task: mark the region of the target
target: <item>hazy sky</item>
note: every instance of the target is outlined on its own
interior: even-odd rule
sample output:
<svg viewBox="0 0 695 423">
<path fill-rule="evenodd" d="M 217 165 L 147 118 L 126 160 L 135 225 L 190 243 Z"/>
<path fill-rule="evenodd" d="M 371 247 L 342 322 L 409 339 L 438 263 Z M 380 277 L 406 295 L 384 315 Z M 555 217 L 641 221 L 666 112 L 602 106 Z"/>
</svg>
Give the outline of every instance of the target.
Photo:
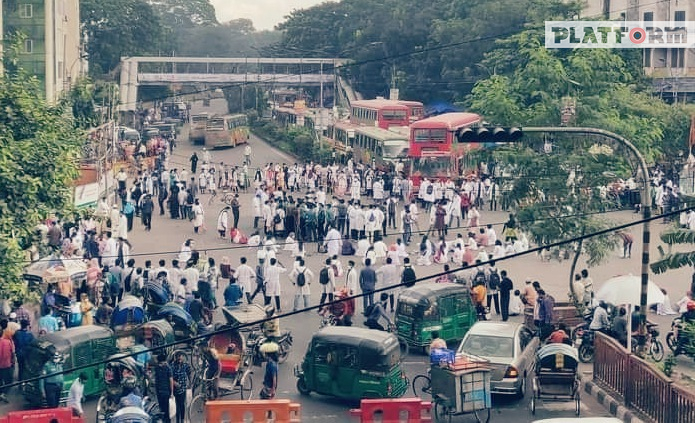
<svg viewBox="0 0 695 423">
<path fill-rule="evenodd" d="M 270 30 L 277 24 L 284 20 L 284 16 L 288 15 L 293 9 L 304 9 L 324 2 L 327 0 L 211 0 L 211 3 L 215 6 L 217 18 L 219 22 L 225 22 L 234 19 L 243 18 L 252 19 L 254 26 L 257 30 Z"/>
</svg>

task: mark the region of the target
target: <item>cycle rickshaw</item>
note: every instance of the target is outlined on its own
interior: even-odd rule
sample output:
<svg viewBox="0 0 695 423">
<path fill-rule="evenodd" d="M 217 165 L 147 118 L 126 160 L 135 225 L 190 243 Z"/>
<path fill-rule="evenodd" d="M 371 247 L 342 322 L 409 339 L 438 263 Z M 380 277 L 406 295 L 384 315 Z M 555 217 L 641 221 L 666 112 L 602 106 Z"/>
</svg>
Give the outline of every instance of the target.
<svg viewBox="0 0 695 423">
<path fill-rule="evenodd" d="M 578 373 L 578 352 L 574 347 L 564 344 L 545 344 L 536 354 L 535 374 L 533 381 L 533 394 L 530 405 L 531 413 L 535 414 L 537 400 L 575 401 L 575 413 L 578 417 L 580 413 L 580 377 Z"/>
<path fill-rule="evenodd" d="M 125 408 L 120 399 L 132 393 L 140 397 L 146 396 L 148 390 L 144 367 L 132 357 L 124 357 L 120 355 L 111 356 L 112 360 L 104 367 L 103 377 L 106 389 L 98 400 L 97 407 L 97 422 L 110 422 L 112 418 L 120 409 Z"/>
</svg>

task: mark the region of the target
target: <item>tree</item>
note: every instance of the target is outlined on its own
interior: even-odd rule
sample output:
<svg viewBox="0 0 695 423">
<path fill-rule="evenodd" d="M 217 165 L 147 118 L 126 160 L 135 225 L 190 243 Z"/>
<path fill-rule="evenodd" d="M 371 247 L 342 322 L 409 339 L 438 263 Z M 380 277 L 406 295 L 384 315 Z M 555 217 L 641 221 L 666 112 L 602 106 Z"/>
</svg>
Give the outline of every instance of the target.
<svg viewBox="0 0 695 423">
<path fill-rule="evenodd" d="M 39 81 L 14 65 L 18 44 L 14 43 L 5 54 L 5 71 L 0 80 L 0 252 L 3 259 L 0 263 L 0 278 L 3 282 L 3 293 L 10 298 L 23 298 L 27 293 L 21 274 L 26 263 L 22 250 L 30 246 L 33 239 L 36 225 L 52 215 L 68 216 L 72 208 L 72 184 L 78 176 L 78 164 L 84 133 L 76 128 L 65 102 L 52 107 L 44 101 Z"/>
<path fill-rule="evenodd" d="M 161 20 L 150 5 L 142 0 L 81 0 L 80 5 L 80 16 L 83 29 L 89 41 L 87 45 L 87 51 L 89 55 L 91 75 L 99 75 L 114 71 L 119 64 L 122 56 L 130 56 L 152 54 L 171 51 L 165 39 L 166 32 Z"/>
<path fill-rule="evenodd" d="M 149 0 L 148 2 L 163 24 L 167 25 L 173 28 L 199 26 L 214 26 L 218 24 L 215 13 L 214 6 L 207 0 Z"/>
</svg>

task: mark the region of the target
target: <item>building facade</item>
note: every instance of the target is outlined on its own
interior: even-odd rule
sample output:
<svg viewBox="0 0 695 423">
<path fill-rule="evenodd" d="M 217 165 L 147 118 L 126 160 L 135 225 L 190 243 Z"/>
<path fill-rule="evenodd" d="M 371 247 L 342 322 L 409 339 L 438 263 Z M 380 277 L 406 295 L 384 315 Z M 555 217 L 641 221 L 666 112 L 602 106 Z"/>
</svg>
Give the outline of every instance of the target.
<svg viewBox="0 0 695 423">
<path fill-rule="evenodd" d="M 652 77 L 652 81 L 655 93 L 665 100 L 671 102 L 690 102 L 695 101 L 695 49 L 685 48 L 643 49 L 643 66 L 645 74 Z M 582 18 L 635 21 L 648 22 L 671 22 L 675 23 L 695 20 L 695 0 L 667 0 L 655 2 L 644 0 L 586 0 Z"/>
<path fill-rule="evenodd" d="M 20 47 L 18 60 L 20 66 L 38 78 L 45 92 L 46 100 L 52 103 L 59 99 L 64 91 L 67 91 L 86 70 L 82 48 L 79 14 L 79 0 L 2 0 L 2 12 L 1 33 L 6 37 L 11 34 L 22 33 L 24 38 Z"/>
</svg>

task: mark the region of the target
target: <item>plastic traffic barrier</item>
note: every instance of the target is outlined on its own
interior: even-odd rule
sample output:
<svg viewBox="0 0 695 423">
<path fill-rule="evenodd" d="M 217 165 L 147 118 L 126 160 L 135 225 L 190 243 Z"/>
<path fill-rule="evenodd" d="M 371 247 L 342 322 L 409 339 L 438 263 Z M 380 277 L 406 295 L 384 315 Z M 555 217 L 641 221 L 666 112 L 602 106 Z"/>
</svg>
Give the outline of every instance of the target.
<svg viewBox="0 0 695 423">
<path fill-rule="evenodd" d="M 206 402 L 206 423 L 243 423 L 248 421 L 259 422 L 273 421 L 275 423 L 297 423 L 301 422 L 301 405 L 285 399 L 280 399 L 276 400 L 218 400 Z"/>
<path fill-rule="evenodd" d="M 432 422 L 431 408 L 432 406 L 431 402 L 423 401 L 418 398 L 397 398 L 395 399 L 365 399 L 361 400 L 360 409 L 353 409 L 350 411 L 351 415 L 360 417 L 360 423 L 370 423 L 378 421 L 385 423 L 400 423 L 407 412 L 407 423 Z"/>
<path fill-rule="evenodd" d="M 82 417 L 74 417 L 71 408 L 62 407 L 64 408 L 43 409 L 19 411 L 14 411 L 7 414 L 6 416 L 0 417 L 0 423 L 50 423 L 53 419 L 57 419 L 58 423 L 83 423 L 84 421 Z"/>
</svg>

